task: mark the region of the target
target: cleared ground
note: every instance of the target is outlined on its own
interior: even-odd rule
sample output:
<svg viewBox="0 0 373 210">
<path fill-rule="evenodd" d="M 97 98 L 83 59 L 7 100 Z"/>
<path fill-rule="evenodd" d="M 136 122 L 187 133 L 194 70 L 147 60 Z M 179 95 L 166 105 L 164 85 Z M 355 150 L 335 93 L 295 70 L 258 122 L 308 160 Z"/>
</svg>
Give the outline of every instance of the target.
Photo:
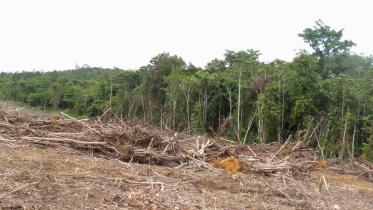
<svg viewBox="0 0 373 210">
<path fill-rule="evenodd" d="M 286 148 L 294 148 L 294 144 L 290 144 L 280 150 L 282 146 L 277 144 L 253 146 L 254 156 L 246 147 L 216 140 L 217 142 L 206 147 L 202 156 L 196 155 L 201 147 L 195 148 L 195 137 L 185 136 L 176 140 L 180 143 L 178 151 L 174 153 L 165 149 L 168 144 L 150 147 L 147 141 L 145 155 L 139 144 L 133 144 L 133 148 L 125 154 L 132 158 L 112 155 L 109 151 L 99 151 L 105 147 L 83 147 L 80 142 L 52 141 L 50 135 L 62 132 L 63 125 L 71 126 L 67 120 L 61 118 L 55 119 L 48 114 L 4 108 L 0 121 L 0 208 L 5 209 L 373 209 L 373 196 L 372 169 L 369 163 L 352 164 L 343 167 L 332 164 L 323 169 L 315 168 L 315 154 L 307 148 L 299 148 L 290 153 L 286 152 Z M 214 168 L 208 162 L 212 157 L 223 159 L 231 155 L 240 160 L 240 173 L 230 175 L 227 170 Z M 193 158 L 180 159 L 180 163 L 175 165 L 174 159 L 168 162 L 169 156 L 187 155 L 190 146 L 190 154 L 196 154 Z M 65 131 L 66 135 L 54 139 L 74 140 L 72 129 Z M 77 122 L 74 133 L 91 132 L 84 126 L 79 127 Z M 201 137 L 200 145 L 213 139 Z M 93 123 L 85 122 L 92 128 L 101 132 Z M 220 149 L 213 149 L 215 145 L 225 145 Z M 25 125 L 36 133 L 23 129 Z M 166 151 L 162 156 L 156 152 Z M 88 141 L 83 137 L 78 137 L 83 141 Z M 162 139 L 167 139 L 165 135 L 161 134 Z M 15 116 L 20 118 L 11 120 Z M 99 141 L 95 138 L 92 142 Z"/>
</svg>

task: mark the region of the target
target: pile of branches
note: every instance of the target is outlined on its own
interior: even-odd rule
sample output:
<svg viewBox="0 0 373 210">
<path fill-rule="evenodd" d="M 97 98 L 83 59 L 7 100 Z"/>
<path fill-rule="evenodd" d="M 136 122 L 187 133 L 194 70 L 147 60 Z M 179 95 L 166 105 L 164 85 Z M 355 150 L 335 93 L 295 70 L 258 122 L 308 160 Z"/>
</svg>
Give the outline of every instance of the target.
<svg viewBox="0 0 373 210">
<path fill-rule="evenodd" d="M 0 109 L 0 140 L 5 141 L 14 142 L 18 141 L 41 145 L 57 147 L 66 146 L 88 151 L 103 155 L 109 158 L 115 158 L 127 162 L 134 162 L 160 165 L 179 168 L 184 167 L 203 167 L 212 170 L 221 170 L 213 167 L 210 160 L 222 160 L 225 158 L 233 156 L 240 160 L 241 167 L 241 171 L 246 172 L 265 173 L 288 172 L 292 172 L 296 171 L 300 168 L 299 164 L 294 164 L 286 158 L 280 157 L 281 147 L 274 155 L 269 153 L 257 151 L 258 155 L 251 149 L 249 145 L 239 145 L 226 139 L 218 138 L 213 139 L 201 136 L 191 135 L 169 131 L 161 131 L 153 127 L 126 122 L 118 118 L 113 119 L 103 123 L 100 118 L 88 119 L 79 120 L 65 113 L 50 115 L 43 113 L 24 111 L 14 108 L 9 108 L 5 109 Z"/>
<path fill-rule="evenodd" d="M 83 120 L 79 120 L 67 114 L 63 113 L 60 115 L 54 115 L 43 118 L 36 115 L 24 113 L 17 109 L 9 109 L 0 111 L 0 139 L 4 141 L 26 141 L 32 143 L 58 147 L 62 145 L 92 151 L 98 152 L 108 157 L 115 158 L 125 161 L 135 161 L 141 163 L 151 163 L 161 165 L 178 165 L 185 160 L 184 152 L 178 145 L 175 136 L 167 136 L 145 126 L 126 123 L 118 119 L 103 123 L 99 119 Z"/>
</svg>

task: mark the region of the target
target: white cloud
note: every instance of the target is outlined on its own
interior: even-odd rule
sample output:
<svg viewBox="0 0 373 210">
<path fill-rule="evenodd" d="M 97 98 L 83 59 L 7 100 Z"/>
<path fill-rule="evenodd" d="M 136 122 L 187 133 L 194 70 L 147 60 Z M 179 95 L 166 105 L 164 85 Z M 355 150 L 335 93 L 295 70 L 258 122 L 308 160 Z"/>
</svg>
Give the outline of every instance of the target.
<svg viewBox="0 0 373 210">
<path fill-rule="evenodd" d="M 340 1 L 334 0 L 325 1 L 285 0 L 263 0 L 259 1 L 239 0 L 139 0 L 135 1 L 115 0 L 11 0 L 1 0 L 0 5 L 0 71 L 43 69 L 47 70 L 73 68 L 75 64 L 107 67 L 134 68 L 147 64 L 150 58 L 163 51 L 180 55 L 187 61 L 201 67 L 214 58 L 221 57 L 226 49 L 239 50 L 251 48 L 261 50 L 261 60 L 268 61 L 278 58 L 289 60 L 294 56 L 295 50 L 307 47 L 297 35 L 306 27 L 312 26 L 315 20 L 322 19 L 327 24 L 337 29 L 345 27 L 346 38 L 351 39 L 359 45 L 353 51 L 373 54 L 373 32 L 370 28 L 370 21 L 373 20 L 372 5 L 369 0 Z"/>
</svg>

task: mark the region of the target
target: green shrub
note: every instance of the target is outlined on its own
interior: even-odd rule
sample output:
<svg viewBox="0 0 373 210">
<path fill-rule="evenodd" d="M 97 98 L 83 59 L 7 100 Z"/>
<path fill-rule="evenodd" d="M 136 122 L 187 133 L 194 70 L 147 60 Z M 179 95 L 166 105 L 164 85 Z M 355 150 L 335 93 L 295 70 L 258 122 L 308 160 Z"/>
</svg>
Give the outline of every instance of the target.
<svg viewBox="0 0 373 210">
<path fill-rule="evenodd" d="M 363 143 L 363 152 L 365 156 L 369 161 L 373 161 L 373 146 L 372 142 L 368 143 Z"/>
</svg>

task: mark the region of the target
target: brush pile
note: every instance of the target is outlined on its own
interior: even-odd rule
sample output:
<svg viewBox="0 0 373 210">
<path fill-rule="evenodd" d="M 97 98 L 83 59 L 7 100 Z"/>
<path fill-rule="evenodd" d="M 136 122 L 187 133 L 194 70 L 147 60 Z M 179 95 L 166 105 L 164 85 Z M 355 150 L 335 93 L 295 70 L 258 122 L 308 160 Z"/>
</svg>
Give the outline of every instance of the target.
<svg viewBox="0 0 373 210">
<path fill-rule="evenodd" d="M 80 209 L 84 207 L 99 209 L 123 209 L 117 207 L 127 207 L 135 209 L 202 209 L 206 207 L 214 207 L 218 209 L 287 209 L 291 208 L 304 209 L 336 209 L 340 206 L 347 209 L 371 207 L 371 182 L 363 181 L 372 176 L 372 168 L 369 164 L 357 163 L 359 168 L 351 168 L 351 176 L 330 161 L 317 161 L 317 154 L 305 145 L 305 138 L 296 141 L 289 138 L 283 143 L 276 143 L 257 145 L 243 145 L 218 137 L 212 138 L 167 130 L 161 130 L 155 127 L 128 122 L 115 118 L 110 120 L 99 118 L 81 120 L 64 113 L 52 114 L 29 109 L 2 107 L 0 102 L 0 174 L 0 208 L 9 209 Z"/>
<path fill-rule="evenodd" d="M 258 145 L 253 149 L 248 145 L 240 145 L 225 139 L 217 138 L 210 138 L 182 133 L 179 134 L 171 131 L 161 131 L 152 127 L 126 122 L 118 118 L 102 123 L 100 118 L 79 120 L 64 113 L 51 115 L 38 112 L 24 112 L 20 109 L 12 108 L 2 108 L 0 112 L 0 141 L 23 142 L 46 146 L 63 148 L 67 146 L 86 151 L 109 158 L 113 158 L 128 162 L 135 162 L 179 168 L 189 168 L 200 167 L 215 170 L 225 169 L 229 173 L 234 174 L 238 171 L 246 173 L 252 172 L 256 173 L 271 174 L 278 172 L 285 172 L 292 176 L 305 175 L 312 164 L 313 154 L 311 150 L 303 148 L 299 143 L 291 145 L 288 140 L 280 149 L 271 145 Z M 232 166 L 220 167 L 219 162 L 227 163 L 226 158 L 231 158 L 233 163 L 239 163 L 240 168 L 235 167 L 234 171 L 228 171 Z M 292 159 L 285 151 L 291 150 Z"/>
</svg>

